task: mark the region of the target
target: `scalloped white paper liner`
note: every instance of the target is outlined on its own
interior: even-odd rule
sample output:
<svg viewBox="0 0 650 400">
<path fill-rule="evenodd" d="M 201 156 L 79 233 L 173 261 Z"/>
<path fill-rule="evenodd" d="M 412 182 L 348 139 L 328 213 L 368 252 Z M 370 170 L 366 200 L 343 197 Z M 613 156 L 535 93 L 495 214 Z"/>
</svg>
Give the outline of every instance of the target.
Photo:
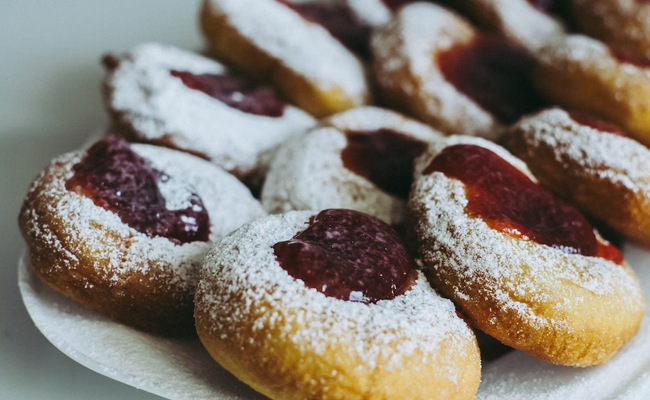
<svg viewBox="0 0 650 400">
<path fill-rule="evenodd" d="M 23 301 L 35 325 L 51 343 L 69 357 L 92 370 L 121 382 L 172 400 L 192 400 L 205 399 L 232 400 L 265 399 L 222 368 L 209 355 L 197 338 L 185 339 L 168 339 L 145 333 L 113 321 L 52 290 L 33 273 L 27 256 L 19 261 L 18 282 Z"/>
<path fill-rule="evenodd" d="M 110 320 L 55 292 L 37 278 L 29 266 L 29 261 L 26 257 L 19 261 L 19 287 L 25 306 L 36 326 L 53 345 L 74 360 L 92 370 L 121 382 L 172 400 L 249 400 L 266 398 L 244 385 L 213 361 L 197 339 L 167 339 L 141 332 Z M 580 369 L 551 365 L 515 350 L 498 360 L 482 365 L 482 382 L 475 400 L 512 400 L 589 399 L 644 400 L 650 398 L 650 324 L 647 309 L 639 333 L 610 360 L 601 366 Z M 644 293 L 650 293 L 650 251 L 627 244 L 624 254 L 640 279 Z"/>
</svg>

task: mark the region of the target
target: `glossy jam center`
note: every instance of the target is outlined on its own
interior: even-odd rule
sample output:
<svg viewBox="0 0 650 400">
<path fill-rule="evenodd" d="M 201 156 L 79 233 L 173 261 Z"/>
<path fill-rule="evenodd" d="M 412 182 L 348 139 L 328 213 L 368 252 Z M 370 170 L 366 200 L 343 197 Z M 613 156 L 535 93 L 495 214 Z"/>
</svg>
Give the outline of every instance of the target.
<svg viewBox="0 0 650 400">
<path fill-rule="evenodd" d="M 369 42 L 370 28 L 361 24 L 350 12 L 348 8 L 342 5 L 338 4 L 325 3 L 320 1 L 300 2 L 296 2 L 281 0 L 280 1 L 298 13 L 305 19 L 323 26 L 326 29 L 336 38 L 348 48 L 365 59 L 369 59 Z"/>
<path fill-rule="evenodd" d="M 276 243 L 273 247 L 278 263 L 293 277 L 302 280 L 306 286 L 313 288 L 328 296 L 343 300 L 370 303 L 391 299 L 405 292 L 411 285 L 415 277 L 415 272 L 406 248 L 397 234 L 390 226 L 376 218 L 357 211 L 338 209 L 329 209 L 321 212 L 310 221 L 309 227 L 288 241 Z"/>
<path fill-rule="evenodd" d="M 179 78 L 189 88 L 200 91 L 232 107 L 244 112 L 256 115 L 272 117 L 281 117 L 284 112 L 285 104 L 278 99 L 274 90 L 268 86 L 258 85 L 253 82 L 242 77 L 229 74 L 220 75 L 214 74 L 195 74 L 184 71 L 171 70 L 170 74 L 175 77 Z"/>
<path fill-rule="evenodd" d="M 445 78 L 460 91 L 472 99 L 480 106 L 497 117 L 501 122 L 508 123 L 516 122 L 523 115 L 542 108 L 546 103 L 535 90 L 528 78 L 528 73 L 534 62 L 526 51 L 506 40 L 496 36 L 484 35 L 477 37 L 469 43 L 456 45 L 438 55 L 438 63 Z"/>
<path fill-rule="evenodd" d="M 342 152 L 342 160 L 345 167 L 372 182 L 384 191 L 399 198 L 407 199 L 412 182 L 414 158 L 420 155 L 426 149 L 426 143 L 387 129 L 381 129 L 373 132 L 355 131 L 350 131 L 346 133 L 348 144 Z"/>
<path fill-rule="evenodd" d="M 546 191 L 509 163 L 491 151 L 479 146 L 471 145 L 456 145 L 445 148 L 429 165 L 423 173 L 441 172 L 448 177 L 457 179 L 464 183 L 468 202 L 466 209 L 471 215 L 481 218 L 492 228 L 519 238 L 523 238 L 556 248 L 568 253 L 602 257 L 618 263 L 623 261 L 621 253 L 613 246 L 599 243 L 592 227 L 585 217 L 572 207 Z"/>
<path fill-rule="evenodd" d="M 572 120 L 582 125 L 590 127 L 600 131 L 614 134 L 620 136 L 627 136 L 623 130 L 616 125 L 603 120 L 589 113 L 584 112 L 580 111 L 569 111 L 568 114 Z"/>
<path fill-rule="evenodd" d="M 152 167 L 148 161 L 135 153 L 125 139 L 115 136 L 111 136 L 94 144 L 79 163 L 72 167 L 74 174 L 66 183 L 66 189 L 76 192 L 93 200 L 96 205 L 117 214 L 123 222 L 137 231 L 152 237 L 164 237 L 178 244 L 209 240 L 210 224 L 208 213 L 198 195 L 189 190 L 181 191 L 183 199 L 174 198 L 175 207 L 171 210 L 167 208 L 168 202 L 158 186 L 168 184 L 172 178 Z"/>
</svg>

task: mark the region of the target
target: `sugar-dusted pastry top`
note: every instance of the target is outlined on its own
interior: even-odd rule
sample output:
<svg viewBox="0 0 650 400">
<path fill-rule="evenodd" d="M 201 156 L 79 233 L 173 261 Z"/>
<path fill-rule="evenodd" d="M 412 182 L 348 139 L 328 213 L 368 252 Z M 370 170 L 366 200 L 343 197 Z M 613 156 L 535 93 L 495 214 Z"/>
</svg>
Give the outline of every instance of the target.
<svg viewBox="0 0 650 400">
<path fill-rule="evenodd" d="M 310 357 L 348 357 L 344 354 L 334 355 L 330 352 L 332 346 L 343 346 L 355 351 L 351 356 L 359 365 L 359 369 L 376 368 L 390 370 L 401 364 L 404 358 L 419 353 L 425 362 L 436 352 L 442 343 L 464 353 L 466 343 L 474 340 L 465 323 L 457 317 L 452 302 L 437 296 L 420 272 L 411 288 L 391 300 L 382 300 L 369 304 L 330 297 L 294 278 L 280 266 L 273 248 L 275 244 L 289 240 L 307 228 L 314 212 L 304 211 L 272 216 L 248 224 L 226 238 L 206 257 L 196 300 L 201 315 L 227 315 L 229 318 L 216 318 L 207 322 L 206 334 L 217 335 L 221 332 L 229 332 L 227 340 L 255 348 L 255 343 L 249 343 L 247 326 L 251 316 L 255 315 L 255 326 L 267 329 L 285 327 L 276 330 L 275 343 L 290 342 L 294 348 L 305 350 Z M 453 380 L 457 378 L 453 369 L 440 369 L 440 378 Z M 334 376 L 333 381 L 346 380 L 345 376 Z M 240 308 L 240 304 L 251 304 L 250 308 Z M 292 331 L 289 326 L 301 327 Z M 263 305 L 263 311 L 256 305 Z"/>
<path fill-rule="evenodd" d="M 313 22 L 298 12 L 301 6 L 275 0 L 205 0 L 201 20 L 204 35 L 212 52 L 250 75 L 270 81 L 287 98 L 314 115 L 322 116 L 367 103 L 369 99 L 369 91 L 364 67 L 360 60 L 326 29 L 323 25 Z M 229 40 L 222 40 L 225 34 Z"/>
<path fill-rule="evenodd" d="M 426 147 L 429 142 L 439 139 L 442 135 L 428 126 L 390 110 L 367 106 L 352 109 L 332 116 L 322 121 L 323 127 L 314 130 L 296 140 L 285 143 L 272 164 L 262 194 L 262 201 L 268 212 L 277 213 L 292 210 L 320 210 L 328 208 L 350 208 L 373 215 L 392 225 L 402 224 L 404 216 L 404 202 L 410 189 L 413 175 L 413 161 Z"/>
<path fill-rule="evenodd" d="M 373 68 L 383 100 L 393 107 L 422 120 L 448 134 L 462 134 L 480 136 L 494 139 L 502 133 L 505 125 L 514 122 L 522 115 L 546 104 L 529 82 L 528 73 L 534 61 L 524 49 L 502 37 L 481 33 L 460 16 L 440 6 L 426 3 L 415 3 L 402 7 L 390 22 L 375 31 L 371 41 L 374 58 Z"/>
<path fill-rule="evenodd" d="M 265 168 L 269 157 L 267 153 L 288 137 L 301 133 L 315 124 L 315 120 L 305 112 L 285 103 L 271 87 L 260 84 L 233 73 L 217 61 L 170 46 L 151 43 L 140 45 L 120 56 L 106 56 L 104 62 L 108 71 L 104 84 L 106 106 L 115 123 L 127 137 L 138 140 L 180 149 L 206 158 L 241 178 Z"/>
<path fill-rule="evenodd" d="M 145 330 L 165 334 L 186 334 L 192 331 L 192 298 L 198 279 L 200 261 L 211 244 L 246 222 L 265 214 L 259 203 L 242 183 L 213 164 L 192 155 L 160 147 L 138 144 L 128 145 L 124 139 L 114 136 L 100 140 L 86 151 L 72 152 L 56 158 L 36 179 L 30 188 L 19 216 L 19 223 L 33 267 L 38 276 L 56 290 L 92 309 L 97 310 L 114 319 Z"/>
<path fill-rule="evenodd" d="M 635 275 L 616 251 L 599 252 L 604 248 L 609 249 L 609 244 L 595 233 L 596 251 L 586 256 L 575 252 L 579 244 L 559 243 L 552 245 L 541 244 L 510 220 L 505 224 L 494 224 L 500 220 L 471 211 L 472 187 L 462 180 L 442 172 L 426 169 L 447 149 L 466 145 L 482 147 L 525 174 L 525 165 L 495 144 L 476 138 L 456 136 L 431 146 L 429 151 L 418 159 L 417 171 L 421 171 L 409 201 L 409 214 L 418 237 L 421 256 L 434 277 L 434 284 L 446 295 L 453 299 L 476 326 L 507 344 L 547 361 L 567 365 L 590 365 L 603 362 L 637 331 L 644 308 L 644 300 Z M 614 313 L 620 320 L 615 325 L 607 318 Z M 526 204 L 515 205 L 517 213 L 528 208 Z M 557 216 L 551 211 L 546 217 L 552 219 Z M 561 219 L 557 225 L 564 230 Z"/>
</svg>

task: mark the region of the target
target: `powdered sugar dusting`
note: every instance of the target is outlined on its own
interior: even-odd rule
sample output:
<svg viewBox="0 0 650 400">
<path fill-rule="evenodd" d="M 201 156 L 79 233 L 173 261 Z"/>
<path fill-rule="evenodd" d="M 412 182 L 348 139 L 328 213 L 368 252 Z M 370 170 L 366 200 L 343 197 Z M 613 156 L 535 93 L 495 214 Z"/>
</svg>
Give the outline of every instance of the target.
<svg viewBox="0 0 650 400">
<path fill-rule="evenodd" d="M 382 129 L 387 129 L 427 142 L 438 140 L 443 137 L 443 134 L 427 125 L 412 119 L 394 111 L 374 106 L 362 106 L 339 113 L 332 116 L 321 121 L 324 125 L 330 125 L 343 132 L 352 131 L 376 131 Z"/>
<path fill-rule="evenodd" d="M 622 62 L 615 58 L 608 46 L 601 42 L 582 35 L 568 35 L 552 41 L 536 54 L 539 62 L 557 69 L 569 68 L 572 70 L 579 67 L 596 75 L 600 74 L 603 79 L 612 79 L 615 87 L 622 87 L 626 82 L 629 86 L 631 80 L 642 79 L 645 83 L 650 75 L 650 69 L 640 67 L 632 63 Z M 610 73 L 612 69 L 616 70 L 615 74 Z"/>
<path fill-rule="evenodd" d="M 289 239 L 305 228 L 313 212 L 293 212 L 284 215 L 268 217 L 248 224 L 226 238 L 206 256 L 196 299 L 197 307 L 211 316 L 211 334 L 218 335 L 226 332 L 238 342 L 245 342 L 236 338 L 241 335 L 248 335 L 245 321 L 250 320 L 251 306 L 263 304 L 270 305 L 263 314 L 256 314 L 254 330 L 273 330 L 279 334 L 278 342 L 285 342 L 307 355 L 322 356 L 327 354 L 333 343 L 346 345 L 361 363 L 358 368 L 373 369 L 380 366 L 389 370 L 400 365 L 401 357 L 421 353 L 423 365 L 434 357 L 443 341 L 450 341 L 459 361 L 468 356 L 463 349 L 475 339 L 463 321 L 455 315 L 455 309 L 451 302 L 438 296 L 430 287 L 421 273 L 412 289 L 392 300 L 385 300 L 372 304 L 355 303 L 328 297 L 314 289 L 309 289 L 299 280 L 293 278 L 279 266 L 273 253 L 272 244 Z M 453 368 L 439 371 L 453 382 L 456 372 Z M 297 331 L 291 326 L 301 326 Z M 398 351 L 388 350 L 396 347 Z"/>
<path fill-rule="evenodd" d="M 213 162 L 238 176 L 243 177 L 267 166 L 269 161 L 266 153 L 291 136 L 302 133 L 317 123 L 311 116 L 295 107 L 287 106 L 282 117 L 269 117 L 250 114 L 234 108 L 199 91 L 188 88 L 180 79 L 171 75 L 170 70 L 186 71 L 195 74 L 223 74 L 228 72 L 224 66 L 213 60 L 169 46 L 150 43 L 138 46 L 120 57 L 116 68 L 109 71 L 104 82 L 107 106 L 121 125 L 128 126 L 138 140 L 161 143 L 204 156 Z"/>
<path fill-rule="evenodd" d="M 408 137 L 428 143 L 440 139 L 442 135 L 429 127 L 392 111 L 374 107 L 359 107 L 333 116 L 324 120 L 322 124 L 334 126 L 316 129 L 297 140 L 286 143 L 280 150 L 269 171 L 262 195 L 262 203 L 270 213 L 280 213 L 292 210 L 320 210 L 328 208 L 348 208 L 364 212 L 377 217 L 390 224 L 396 225 L 403 222 L 405 202 L 385 192 L 365 178 L 345 168 L 340 154 L 347 145 L 346 131 L 361 131 L 370 132 L 382 129 L 389 129 Z"/>
<path fill-rule="evenodd" d="M 455 44 L 468 43 L 478 34 L 470 25 L 457 15 L 437 5 L 424 3 L 415 3 L 402 8 L 392 21 L 376 31 L 372 36 L 371 45 L 375 59 L 374 68 L 378 82 L 384 91 L 398 93 L 414 105 L 401 107 L 408 107 L 410 113 L 448 134 L 464 134 L 495 138 L 501 133 L 503 127 L 494 116 L 481 108 L 476 103 L 445 80 L 436 62 L 436 55 L 451 48 Z"/>
<path fill-rule="evenodd" d="M 79 162 L 83 156 L 83 152 L 72 152 L 55 159 L 33 184 L 30 191 L 39 190 L 39 202 L 46 208 L 27 209 L 30 233 L 46 241 L 52 250 L 66 254 L 68 260 L 76 260 L 82 256 L 93 260 L 98 276 L 117 285 L 123 277 L 135 272 L 145 274 L 153 265 L 160 274 L 169 278 L 169 286 L 192 292 L 197 282 L 199 263 L 211 244 L 204 242 L 194 242 L 178 245 L 165 238 L 159 237 L 150 238 L 123 223 L 116 214 L 95 205 L 92 199 L 67 190 L 64 183 L 73 175 L 72 166 Z M 177 205 L 183 202 L 192 191 L 201 197 L 210 217 L 211 240 L 217 240 L 247 221 L 265 215 L 261 207 L 244 186 L 234 178 L 210 163 L 189 155 L 171 150 L 147 145 L 132 145 L 134 151 L 151 162 L 153 166 L 168 175 L 170 182 L 177 181 L 181 176 L 185 183 L 169 183 L 165 195 L 167 203 Z M 65 235 L 66 248 L 48 224 L 43 222 L 40 214 L 45 214 L 56 221 L 62 221 L 57 227 L 59 234 Z M 63 266 L 54 265 L 50 268 L 60 268 Z"/>
<path fill-rule="evenodd" d="M 390 224 L 397 224 L 403 222 L 405 202 L 382 191 L 371 182 L 344 167 L 341 157 L 341 153 L 348 143 L 344 133 L 332 127 L 323 127 L 315 130 L 295 140 L 285 143 L 279 150 L 276 157 L 272 163 L 263 188 L 261 200 L 266 210 L 271 213 L 281 213 L 293 210 L 321 210 L 329 208 L 347 208 L 368 213 Z"/>
<path fill-rule="evenodd" d="M 383 25 L 391 19 L 392 13 L 382 0 L 337 0 L 347 6 L 359 20 L 372 27 L 378 27 Z"/>
<path fill-rule="evenodd" d="M 366 102 L 367 90 L 365 73 L 361 62 L 323 27 L 304 19 L 297 13 L 281 3 L 274 0 L 210 0 L 206 3 L 211 11 L 221 16 L 256 48 L 289 68 L 294 72 L 326 91 L 332 89 L 344 91 L 358 105 Z"/>
<path fill-rule="evenodd" d="M 624 187 L 638 195 L 650 198 L 650 151 L 646 147 L 632 139 L 600 131 L 591 127 L 579 123 L 573 120 L 566 111 L 557 108 L 548 110 L 522 120 L 511 129 L 523 135 L 523 139 L 532 147 L 539 148 L 552 149 L 555 161 L 564 165 L 568 164 L 572 165 L 571 174 L 589 179 L 605 180 Z"/>
<path fill-rule="evenodd" d="M 467 2 L 472 4 L 472 8 L 475 12 L 473 16 L 481 20 L 485 24 L 499 31 L 503 35 L 515 41 L 530 51 L 535 51 L 551 40 L 565 33 L 564 27 L 558 20 L 534 7 L 528 0 L 471 0 Z"/>
<path fill-rule="evenodd" d="M 420 252 L 429 268 L 436 270 L 440 268 L 451 269 L 462 283 L 453 287 L 456 298 L 469 298 L 477 294 L 467 291 L 471 287 L 481 286 L 481 294 L 494 303 L 499 313 L 512 313 L 521 324 L 540 330 L 561 331 L 572 323 L 565 315 L 581 314 L 581 309 L 586 308 L 593 312 L 593 308 L 598 306 L 588 301 L 590 295 L 607 296 L 625 306 L 626 312 L 637 313 L 644 308 L 644 301 L 634 274 L 627 265 L 622 266 L 601 258 L 571 254 L 524 239 L 517 239 L 507 234 L 490 228 L 482 219 L 468 216 L 465 211 L 467 200 L 463 183 L 437 172 L 417 178 L 409 203 L 409 211 L 418 218 L 415 228 L 421 245 Z M 564 290 L 562 282 L 568 282 L 582 289 L 582 296 L 566 295 L 558 297 L 557 293 Z M 418 160 L 420 172 L 435 156 L 437 151 L 433 149 Z M 449 144 L 462 142 L 481 145 L 476 139 L 451 138 Z M 556 317 L 550 318 L 537 312 L 541 309 L 554 310 Z M 611 310 L 603 309 L 599 314 L 606 316 Z M 497 323 L 489 319 L 485 324 Z M 512 160 L 511 156 L 503 159 Z"/>
</svg>

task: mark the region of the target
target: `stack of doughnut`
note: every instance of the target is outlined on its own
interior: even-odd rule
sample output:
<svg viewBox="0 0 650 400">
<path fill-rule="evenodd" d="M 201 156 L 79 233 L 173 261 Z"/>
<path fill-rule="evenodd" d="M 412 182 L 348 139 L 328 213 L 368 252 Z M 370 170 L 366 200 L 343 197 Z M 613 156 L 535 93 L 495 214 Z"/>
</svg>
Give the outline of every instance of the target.
<svg viewBox="0 0 650 400">
<path fill-rule="evenodd" d="M 644 246 L 650 246 L 650 26 L 649 5 L 629 0 L 568 1 L 488 0 L 404 1 L 394 0 L 204 0 L 199 21 L 209 51 L 203 55 L 157 43 L 142 44 L 125 53 L 105 55 L 102 92 L 110 122 L 109 133 L 88 147 L 55 158 L 32 183 L 18 219 L 34 272 L 53 289 L 117 321 L 154 334 L 173 336 L 197 334 L 212 358 L 241 380 L 271 399 L 473 399 L 479 386 L 481 362 L 492 349 L 479 348 L 475 332 L 550 363 L 578 368 L 605 363 L 638 331 L 646 304 L 638 281 L 620 250 L 591 225 L 598 224 Z"/>
</svg>

